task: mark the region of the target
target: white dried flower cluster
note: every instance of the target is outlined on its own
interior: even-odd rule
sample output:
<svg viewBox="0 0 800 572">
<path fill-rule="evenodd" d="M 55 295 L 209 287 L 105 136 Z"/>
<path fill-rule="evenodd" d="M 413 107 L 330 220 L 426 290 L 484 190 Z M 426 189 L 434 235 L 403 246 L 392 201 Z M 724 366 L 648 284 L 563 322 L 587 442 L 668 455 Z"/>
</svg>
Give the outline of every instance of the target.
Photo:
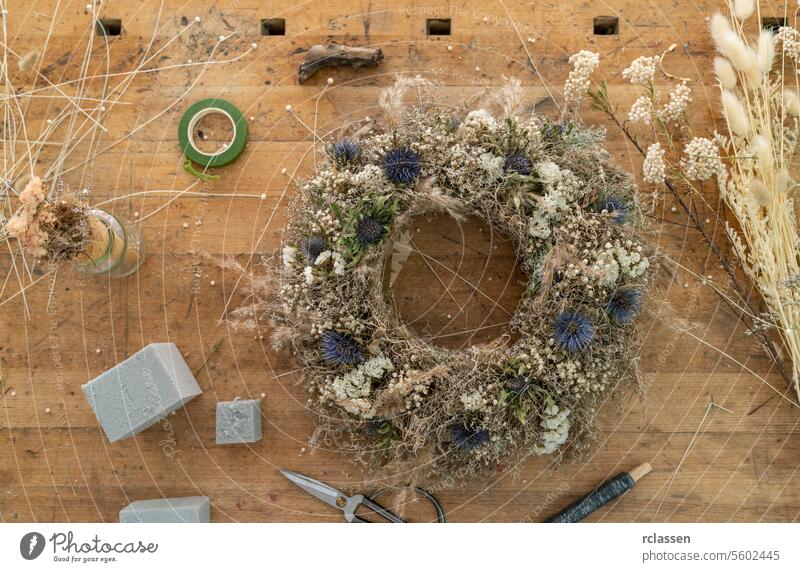
<svg viewBox="0 0 800 572">
<path fill-rule="evenodd" d="M 333 267 L 335 275 L 340 276 L 344 276 L 346 269 L 346 262 L 342 254 L 338 252 L 334 252 L 332 256 L 333 260 Z"/>
<path fill-rule="evenodd" d="M 657 66 L 660 60 L 660 56 L 641 56 L 633 61 L 629 67 L 622 71 L 623 78 L 627 79 L 631 84 L 638 85 L 646 85 L 652 83 Z"/>
<path fill-rule="evenodd" d="M 585 194 L 585 186 L 581 185 L 580 181 L 570 170 L 559 170 L 558 178 L 551 183 L 545 183 L 545 187 L 546 191 L 541 201 L 541 209 L 555 220 L 560 218 L 558 215 L 562 214 L 570 209 L 570 205 Z"/>
<path fill-rule="evenodd" d="M 471 392 L 462 394 L 460 398 L 465 410 L 468 411 L 474 412 L 483 410 L 488 403 L 482 392 L 478 389 Z"/>
<path fill-rule="evenodd" d="M 643 172 L 644 180 L 653 184 L 660 184 L 664 182 L 666 178 L 666 165 L 664 161 L 665 150 L 661 148 L 661 144 L 657 142 L 650 145 L 647 150 L 645 158 L 643 162 Z"/>
<path fill-rule="evenodd" d="M 594 263 L 590 269 L 590 273 L 597 279 L 600 286 L 604 288 L 613 288 L 621 278 L 636 278 L 640 276 L 649 268 L 650 262 L 648 258 L 643 255 L 641 246 L 629 240 L 623 241 L 615 240 L 605 244 L 602 250 L 597 253 Z"/>
<path fill-rule="evenodd" d="M 566 81 L 564 89 L 564 99 L 568 104 L 577 106 L 588 91 L 590 87 L 590 76 L 599 65 L 600 59 L 599 54 L 585 50 L 583 50 L 569 57 L 569 63 L 574 66 Z"/>
<path fill-rule="evenodd" d="M 684 115 L 691 100 L 691 89 L 684 81 L 676 86 L 669 94 L 669 101 L 659 110 L 659 115 L 664 122 L 670 122 L 679 121 Z"/>
<path fill-rule="evenodd" d="M 726 150 L 728 149 L 731 142 L 729 136 L 722 134 L 715 130 L 712 138 L 719 148 L 719 149 Z"/>
<path fill-rule="evenodd" d="M 591 268 L 593 275 L 597 277 L 601 287 L 608 288 L 612 287 L 619 280 L 619 265 L 614 254 L 614 250 L 610 248 L 597 254 L 595 261 Z"/>
<path fill-rule="evenodd" d="M 628 114 L 629 121 L 633 123 L 641 122 L 647 125 L 651 124 L 651 117 L 653 113 L 653 105 L 651 97 L 646 95 L 642 95 L 633 103 Z"/>
<path fill-rule="evenodd" d="M 325 264 L 329 260 L 332 258 L 332 251 L 326 250 L 317 255 L 313 265 L 316 266 L 321 266 Z"/>
<path fill-rule="evenodd" d="M 451 147 L 444 170 L 447 179 L 460 187 L 465 195 L 470 195 L 480 192 L 481 189 L 504 176 L 503 168 L 504 158 L 486 152 L 478 145 L 465 145 L 459 143 Z"/>
<path fill-rule="evenodd" d="M 544 245 L 544 240 L 551 236 L 553 226 L 560 224 L 564 216 L 572 209 L 571 205 L 585 194 L 586 188 L 571 171 L 561 168 L 553 162 L 543 162 L 538 164 L 533 168 L 539 179 L 544 185 L 545 191 L 538 201 L 538 208 L 532 211 L 528 220 L 528 233 L 532 238 L 537 239 L 535 245 Z"/>
<path fill-rule="evenodd" d="M 535 170 L 541 182 L 546 185 L 551 185 L 562 179 L 562 172 L 559 166 L 555 163 L 551 161 L 546 161 L 535 164 Z"/>
<path fill-rule="evenodd" d="M 497 121 L 486 109 L 479 109 L 468 113 L 459 127 L 460 135 L 465 142 L 469 142 L 479 140 L 481 136 L 487 132 L 491 132 L 495 130 L 497 126 Z"/>
<path fill-rule="evenodd" d="M 550 454 L 556 451 L 558 447 L 565 443 L 568 437 L 571 423 L 569 418 L 571 411 L 568 409 L 561 409 L 554 404 L 546 409 L 545 414 L 539 425 L 546 431 L 542 433 L 542 444 L 534 447 L 535 454 L 545 455 Z"/>
<path fill-rule="evenodd" d="M 615 363 L 612 357 L 607 355 L 595 354 L 578 359 L 574 358 L 565 359 L 559 350 L 554 339 L 550 338 L 546 340 L 532 340 L 523 353 L 518 353 L 518 358 L 526 364 L 532 376 L 551 377 L 559 380 L 561 386 L 553 395 L 554 400 L 568 394 L 582 397 L 590 394 L 604 391 L 609 386 L 613 379 Z"/>
<path fill-rule="evenodd" d="M 780 27 L 776 35 L 777 40 L 781 42 L 783 53 L 792 60 L 796 62 L 800 62 L 800 32 L 795 28 L 783 26 L 785 27 Z"/>
<path fill-rule="evenodd" d="M 323 397 L 343 405 L 349 412 L 357 414 L 367 419 L 372 418 L 374 414 L 372 404 L 367 398 L 372 394 L 372 384 L 382 379 L 388 373 L 394 371 L 394 363 L 383 355 L 379 355 L 370 359 L 344 375 L 335 377 L 329 387 L 333 395 L 327 394 Z"/>
<path fill-rule="evenodd" d="M 289 267 L 295 263 L 296 259 L 297 250 L 295 247 L 288 245 L 284 245 L 282 252 L 282 259 L 284 266 Z"/>
<path fill-rule="evenodd" d="M 713 140 L 700 137 L 695 137 L 684 146 L 684 157 L 681 161 L 681 168 L 685 175 L 691 180 L 696 180 L 705 181 L 714 177 L 724 177 L 724 168 L 717 143 Z"/>
<path fill-rule="evenodd" d="M 631 278 L 636 278 L 642 275 L 649 267 L 649 259 L 644 256 L 641 251 L 641 246 L 636 245 L 635 250 L 630 250 L 632 244 L 629 244 L 624 247 L 616 246 L 615 253 L 619 266 L 621 274 L 626 275 Z"/>
<path fill-rule="evenodd" d="M 502 157 L 494 155 L 490 153 L 482 153 L 478 159 L 478 167 L 483 176 L 482 179 L 486 183 L 500 179 L 503 175 L 503 169 L 504 161 Z"/>
<path fill-rule="evenodd" d="M 377 165 L 368 165 L 362 170 L 358 171 L 350 177 L 349 192 L 362 195 L 366 193 L 379 192 L 385 184 L 385 177 L 383 172 Z"/>
<path fill-rule="evenodd" d="M 530 236 L 541 239 L 545 239 L 549 237 L 551 233 L 550 224 L 550 219 L 544 211 L 537 211 L 529 218 L 528 229 Z"/>
</svg>

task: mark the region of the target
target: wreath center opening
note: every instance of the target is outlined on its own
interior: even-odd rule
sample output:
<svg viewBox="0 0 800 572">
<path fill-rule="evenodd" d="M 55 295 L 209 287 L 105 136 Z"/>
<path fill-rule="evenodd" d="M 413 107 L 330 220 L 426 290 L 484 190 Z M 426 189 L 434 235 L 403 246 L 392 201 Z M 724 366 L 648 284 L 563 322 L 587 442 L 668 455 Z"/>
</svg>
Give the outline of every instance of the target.
<svg viewBox="0 0 800 572">
<path fill-rule="evenodd" d="M 434 213 L 415 216 L 394 245 L 385 269 L 384 290 L 386 300 L 411 331 L 434 346 L 450 349 L 462 349 L 475 345 L 488 343 L 510 331 L 508 324 L 524 292 L 526 277 L 518 262 L 515 242 L 476 216 L 470 215 L 459 221 L 447 214 Z"/>
</svg>

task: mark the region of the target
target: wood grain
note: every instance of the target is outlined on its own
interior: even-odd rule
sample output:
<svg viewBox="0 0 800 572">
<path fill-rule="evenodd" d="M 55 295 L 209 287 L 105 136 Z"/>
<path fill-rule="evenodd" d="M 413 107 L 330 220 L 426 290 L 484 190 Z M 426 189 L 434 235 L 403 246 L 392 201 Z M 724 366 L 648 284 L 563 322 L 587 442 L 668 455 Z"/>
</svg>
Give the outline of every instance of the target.
<svg viewBox="0 0 800 572">
<path fill-rule="evenodd" d="M 173 68 L 137 76 L 118 103 L 105 113 L 101 155 L 82 168 L 91 151 L 83 146 L 67 159 L 69 188 L 92 187 L 92 201 L 132 219 L 141 218 L 148 257 L 139 272 L 125 281 L 80 277 L 67 268 L 32 267 L 24 283 L 41 278 L 22 298 L 12 275 L 0 293 L 0 374 L 3 380 L 0 421 L 0 521 L 117 521 L 119 509 L 134 499 L 205 494 L 213 501 L 213 521 L 337 521 L 340 517 L 281 478 L 276 468 L 289 467 L 351 491 L 370 489 L 370 475 L 335 451 L 308 448 L 313 426 L 295 364 L 257 335 L 237 333 L 221 322 L 228 299 L 239 304 L 245 297 L 235 275 L 209 262 L 201 253 L 232 256 L 245 265 L 278 248 L 295 179 L 313 170 L 312 136 L 298 119 L 325 135 L 376 112 L 377 90 L 392 83 L 396 73 L 421 74 L 441 82 L 442 100 L 454 105 L 514 75 L 522 79 L 529 100 L 542 114 L 555 112 L 548 92 L 556 96 L 569 70 L 565 60 L 578 49 L 593 49 L 603 56 L 596 78 L 605 77 L 622 110 L 637 96 L 619 74 L 631 59 L 678 45 L 666 62 L 671 73 L 692 78 L 692 117 L 700 130 L 714 130 L 716 101 L 709 66 L 713 53 L 703 20 L 717 6 L 715 1 L 642 2 L 638 0 L 523 2 L 349 0 L 260 2 L 255 0 L 168 2 L 112 3 L 103 15 L 123 19 L 123 34 L 92 50 L 92 73 L 125 73 L 153 41 L 156 51 L 198 15 L 202 20 L 163 49 L 151 67 L 206 61 L 221 35 L 229 36 L 214 53 L 215 59 L 241 58 L 233 64 Z M 451 521 L 540 521 L 614 474 L 649 461 L 654 470 L 623 497 L 590 517 L 594 521 L 797 521 L 800 517 L 798 409 L 780 397 L 747 415 L 784 385 L 767 360 L 708 286 L 687 273 L 665 269 L 640 324 L 644 345 L 639 364 L 647 382 L 647 392 L 605 409 L 597 447 L 579 460 L 536 459 L 462 488 L 458 475 L 426 484 L 443 503 Z M 521 291 L 512 246 L 473 221 L 460 225 L 442 218 L 417 224 L 414 245 L 437 262 L 431 270 L 420 255 L 411 257 L 392 290 L 399 310 L 418 332 L 453 348 L 498 336 Z M 175 414 L 131 440 L 107 444 L 79 386 L 152 341 L 177 342 L 206 393 Z M 219 172 L 221 179 L 175 195 L 194 181 L 183 171 L 176 133 L 179 116 L 192 101 L 216 95 L 231 100 L 249 117 L 250 141 L 244 156 Z M 43 74 L 54 83 L 74 79 L 92 25 L 80 2 L 45 0 L 10 0 L 8 42 L 19 55 L 41 45 L 54 18 Z M 724 286 L 723 277 L 706 249 L 668 202 L 660 205 L 649 240 L 674 260 Z M 248 447 L 214 446 L 215 401 L 263 394 L 264 439 Z M 381 49 L 386 57 L 378 69 L 329 69 L 298 86 L 296 68 L 311 45 L 330 42 Z M 29 98 L 26 126 L 35 135 L 64 103 L 64 99 Z M 621 166 L 637 173 L 641 160 L 612 128 L 608 146 Z M 592 36 L 592 18 L 599 15 L 620 17 L 619 36 Z M 452 18 L 452 36 L 426 37 L 425 19 Z M 286 18 L 286 36 L 259 36 L 261 18 Z M 0 262 L 3 282 L 12 270 L 10 253 L 4 249 Z M 14 68 L 13 87 L 23 89 L 32 80 Z M 602 117 L 586 109 L 586 121 L 602 122 Z M 327 76 L 336 81 L 320 98 Z M 485 296 L 465 284 L 464 277 L 477 284 Z M 674 328 L 678 316 L 690 330 Z"/>
</svg>

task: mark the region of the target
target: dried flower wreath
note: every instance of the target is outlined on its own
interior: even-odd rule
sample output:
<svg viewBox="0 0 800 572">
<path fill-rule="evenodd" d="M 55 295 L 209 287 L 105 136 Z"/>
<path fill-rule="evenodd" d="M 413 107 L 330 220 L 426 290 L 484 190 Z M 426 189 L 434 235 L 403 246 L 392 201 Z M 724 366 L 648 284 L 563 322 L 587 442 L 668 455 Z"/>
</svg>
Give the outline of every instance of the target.
<svg viewBox="0 0 800 572">
<path fill-rule="evenodd" d="M 433 103 L 432 92 L 415 80 L 400 77 L 396 85 L 380 94 L 387 123 L 328 145 L 328 161 L 303 185 L 290 213 L 280 267 L 281 282 L 272 314 L 276 347 L 290 343 L 301 365 L 320 423 L 318 438 L 409 478 L 417 474 L 455 472 L 465 478 L 532 455 L 547 455 L 584 442 L 592 435 L 597 408 L 620 386 L 636 386 L 636 330 L 633 326 L 649 277 L 650 261 L 636 234 L 642 226 L 631 177 L 614 167 L 602 145 L 604 132 L 574 120 L 555 122 L 530 113 L 522 117 L 522 86 L 514 79 L 479 108 L 461 116 Z M 385 301 L 382 277 L 388 258 L 414 216 L 436 211 L 477 216 L 514 241 L 529 284 L 511 322 L 517 340 L 505 335 L 492 344 L 456 351 L 435 347 L 411 333 Z M 407 108 L 402 103 L 404 91 L 416 86 L 420 102 Z"/>
</svg>

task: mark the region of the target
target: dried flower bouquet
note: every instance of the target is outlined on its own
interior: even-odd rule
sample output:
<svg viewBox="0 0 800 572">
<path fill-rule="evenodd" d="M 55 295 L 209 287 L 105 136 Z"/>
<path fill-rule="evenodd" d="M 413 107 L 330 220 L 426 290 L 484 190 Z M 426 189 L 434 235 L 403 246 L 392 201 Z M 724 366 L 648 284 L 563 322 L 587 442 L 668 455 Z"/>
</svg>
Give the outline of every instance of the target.
<svg viewBox="0 0 800 572">
<path fill-rule="evenodd" d="M 126 227 L 115 217 L 103 211 L 92 209 L 82 201 L 74 199 L 48 199 L 41 178 L 33 176 L 19 194 L 19 206 L 14 214 L 4 224 L 4 234 L 17 240 L 27 253 L 38 258 L 45 258 L 51 262 L 72 262 L 80 270 L 90 273 L 110 272 L 114 275 L 127 275 L 136 270 L 141 263 L 141 240 L 135 230 Z"/>
<path fill-rule="evenodd" d="M 798 248 L 797 215 L 794 203 L 795 182 L 790 171 L 796 150 L 800 104 L 797 93 L 797 59 L 798 31 L 792 28 L 782 27 L 776 32 L 764 28 L 752 41 L 745 29 L 745 23 L 757 6 L 751 1 L 730 3 L 731 18 L 715 13 L 709 27 L 721 57 L 715 59 L 715 69 L 720 86 L 722 106 L 729 136 L 716 138 L 729 169 L 720 168 L 717 176 L 722 197 L 737 225 L 726 225 L 726 231 L 746 275 L 757 287 L 770 312 L 768 318 L 778 333 L 791 360 L 792 378 L 796 393 L 800 397 L 800 255 Z M 716 162 L 716 149 L 712 148 L 704 152 L 704 161 Z M 776 59 L 777 45 L 781 47 L 780 57 Z"/>
<path fill-rule="evenodd" d="M 717 289 L 723 300 L 732 306 L 765 348 L 788 383 L 800 397 L 800 266 L 794 195 L 796 185 L 792 172 L 797 140 L 800 99 L 797 94 L 800 33 L 794 28 L 760 29 L 760 4 L 752 0 L 727 1 L 728 17 L 716 12 L 709 20 L 711 35 L 719 55 L 714 62 L 726 132 L 697 137 L 692 130 L 686 111 L 692 93 L 685 79 L 675 78 L 663 69 L 664 54 L 637 58 L 623 73 L 623 77 L 641 88 L 641 95 L 633 104 L 624 121 L 609 100 L 605 84 L 589 92 L 594 105 L 612 119 L 643 156 L 643 179 L 657 190 L 664 187 L 687 216 L 688 224 L 699 232 L 730 279 L 733 297 Z M 742 277 L 748 278 L 758 291 L 768 311 L 762 313 L 750 298 Z M 653 79 L 659 73 L 674 85 L 665 98 L 656 87 Z M 725 210 L 712 203 L 712 184 L 716 182 Z M 723 243 L 715 239 L 715 227 L 722 227 Z"/>
</svg>

